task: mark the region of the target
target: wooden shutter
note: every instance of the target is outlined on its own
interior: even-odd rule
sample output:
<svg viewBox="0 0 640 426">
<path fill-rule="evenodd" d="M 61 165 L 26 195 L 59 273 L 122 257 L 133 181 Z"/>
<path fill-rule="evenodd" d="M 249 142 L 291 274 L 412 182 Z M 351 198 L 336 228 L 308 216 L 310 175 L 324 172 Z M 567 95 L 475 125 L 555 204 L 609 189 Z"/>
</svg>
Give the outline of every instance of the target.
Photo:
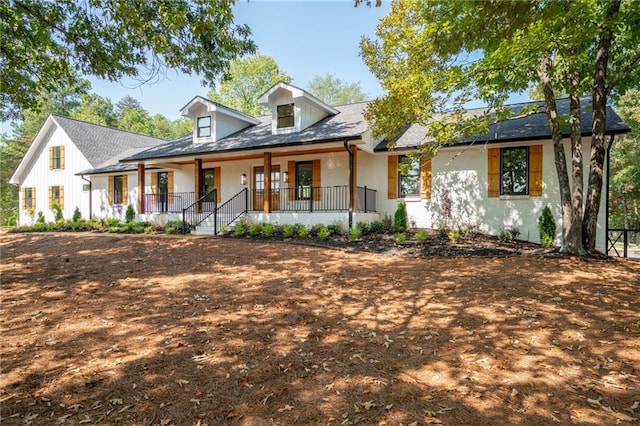
<svg viewBox="0 0 640 426">
<path fill-rule="evenodd" d="M 174 193 L 174 173 L 173 171 L 169 171 L 167 174 L 168 178 L 167 181 L 168 179 L 167 188 L 168 186 L 167 192 L 170 194 Z"/>
<path fill-rule="evenodd" d="M 542 145 L 534 145 L 529 147 L 529 195 L 538 197 L 542 196 Z"/>
<path fill-rule="evenodd" d="M 36 208 L 36 187 L 32 187 L 31 191 L 32 193 L 32 207 L 31 207 L 34 212 L 35 212 Z"/>
<path fill-rule="evenodd" d="M 26 189 L 24 186 L 22 189 L 22 209 L 25 210 L 26 210 L 27 207 L 26 202 Z"/>
<path fill-rule="evenodd" d="M 153 194 L 157 194 L 157 180 L 158 182 L 157 172 L 151 172 L 150 175 L 151 193 Z"/>
<path fill-rule="evenodd" d="M 107 188 L 108 194 L 108 204 L 111 205 L 113 204 L 114 180 L 114 176 L 108 176 L 108 190 Z"/>
<path fill-rule="evenodd" d="M 54 187 L 50 186 L 48 188 L 49 210 L 53 208 L 54 201 L 53 203 L 53 188 Z"/>
<path fill-rule="evenodd" d="M 388 192 L 387 199 L 398 199 L 398 156 L 393 155 L 388 157 Z"/>
<path fill-rule="evenodd" d="M 53 170 L 54 161 L 53 156 L 53 147 L 49 147 L 49 169 L 52 170 Z"/>
<path fill-rule="evenodd" d="M 220 167 L 216 167 L 215 169 L 214 167 L 214 187 L 216 190 L 216 200 L 219 204 L 221 201 L 221 169 Z"/>
<path fill-rule="evenodd" d="M 129 204 L 128 199 L 128 175 L 123 175 L 122 178 L 122 202 L 125 206 Z"/>
<path fill-rule="evenodd" d="M 500 197 L 500 148 L 489 148 L 488 151 L 488 197 Z"/>
<path fill-rule="evenodd" d="M 63 169 L 65 168 L 65 151 L 64 146 L 61 146 L 59 147 L 60 159 L 59 161 L 60 167 L 58 168 Z"/>
<path fill-rule="evenodd" d="M 289 201 L 294 201 L 295 197 L 296 187 L 295 189 L 296 180 L 295 171 L 296 173 L 295 161 L 288 161 L 288 190 L 289 194 L 288 197 Z"/>
<path fill-rule="evenodd" d="M 312 177 L 313 195 L 314 201 L 321 201 L 321 164 L 320 160 L 313 160 Z"/>
<path fill-rule="evenodd" d="M 59 198 L 58 203 L 61 209 L 64 209 L 64 188 L 63 186 L 59 186 Z"/>
<path fill-rule="evenodd" d="M 425 157 L 421 159 L 420 174 L 420 197 L 423 199 L 427 199 L 431 198 L 431 192 L 432 170 L 432 162 L 430 157 Z"/>
</svg>

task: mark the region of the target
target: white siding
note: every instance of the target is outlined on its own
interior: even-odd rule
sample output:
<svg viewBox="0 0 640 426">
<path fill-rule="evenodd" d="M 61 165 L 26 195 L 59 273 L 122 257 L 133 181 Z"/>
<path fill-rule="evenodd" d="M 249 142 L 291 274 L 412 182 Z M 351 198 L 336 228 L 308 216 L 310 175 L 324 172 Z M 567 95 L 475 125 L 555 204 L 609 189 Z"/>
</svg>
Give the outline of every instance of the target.
<svg viewBox="0 0 640 426">
<path fill-rule="evenodd" d="M 56 213 L 49 208 L 48 190 L 50 186 L 64 186 L 64 198 L 63 215 L 65 219 L 71 219 L 77 206 L 83 217 L 88 219 L 89 213 L 89 193 L 83 191 L 83 185 L 88 183 L 79 176 L 74 176 L 77 172 L 91 168 L 90 164 L 61 128 L 54 124 L 49 132 L 45 134 L 36 152 L 34 152 L 33 159 L 26 167 L 27 172 L 23 175 L 20 183 L 19 206 L 20 210 L 19 219 L 19 224 L 23 225 L 30 224 L 37 218 L 38 212 L 43 212 L 46 221 L 53 221 Z M 33 218 L 29 215 L 27 211 L 23 210 L 22 187 L 36 187 L 36 204 Z M 49 170 L 49 147 L 64 146 L 64 169 Z"/>
</svg>

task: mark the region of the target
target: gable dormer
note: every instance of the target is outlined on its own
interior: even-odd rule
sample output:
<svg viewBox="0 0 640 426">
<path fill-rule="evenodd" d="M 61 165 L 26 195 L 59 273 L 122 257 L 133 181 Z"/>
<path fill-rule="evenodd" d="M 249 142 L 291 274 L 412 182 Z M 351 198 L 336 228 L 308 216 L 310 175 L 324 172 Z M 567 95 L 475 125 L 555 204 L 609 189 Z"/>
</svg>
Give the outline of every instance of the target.
<svg viewBox="0 0 640 426">
<path fill-rule="evenodd" d="M 303 130 L 328 116 L 338 114 L 338 110 L 324 103 L 317 98 L 300 88 L 283 82 L 278 82 L 259 98 L 259 104 L 269 107 L 272 113 L 272 134 L 284 134 L 298 132 Z"/>
<path fill-rule="evenodd" d="M 196 96 L 186 105 L 181 110 L 181 115 L 193 119 L 193 139 L 195 143 L 201 143 L 214 142 L 245 128 L 260 123 L 256 119 L 241 112 L 212 101 L 200 96 Z"/>
</svg>

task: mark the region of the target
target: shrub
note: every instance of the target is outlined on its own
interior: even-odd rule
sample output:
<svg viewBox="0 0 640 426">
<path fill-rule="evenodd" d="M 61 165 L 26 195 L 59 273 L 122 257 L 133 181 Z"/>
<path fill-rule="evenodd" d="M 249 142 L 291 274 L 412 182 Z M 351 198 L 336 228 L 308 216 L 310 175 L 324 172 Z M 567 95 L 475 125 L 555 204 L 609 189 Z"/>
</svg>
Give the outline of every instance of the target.
<svg viewBox="0 0 640 426">
<path fill-rule="evenodd" d="M 60 205 L 56 203 L 52 207 L 55 213 L 54 214 L 54 219 L 56 222 L 62 220 L 64 220 L 62 209 Z"/>
<path fill-rule="evenodd" d="M 309 235 L 309 231 L 307 227 L 303 225 L 302 225 L 298 227 L 297 232 L 298 237 L 303 238 L 307 238 Z"/>
<path fill-rule="evenodd" d="M 401 232 L 401 233 L 396 234 L 395 239 L 396 244 L 401 244 L 406 242 L 407 237 L 405 232 Z"/>
<path fill-rule="evenodd" d="M 374 221 L 369 224 L 369 229 L 370 233 L 381 233 L 387 230 L 389 230 L 385 227 L 385 223 L 381 221 Z"/>
<path fill-rule="evenodd" d="M 371 228 L 368 222 L 358 222 L 356 225 L 356 229 L 357 227 L 360 232 L 360 235 L 366 235 L 370 233 L 371 232 Z"/>
<path fill-rule="evenodd" d="M 44 215 L 40 210 L 38 213 L 38 217 L 36 223 L 43 224 L 45 223 L 45 219 Z"/>
<path fill-rule="evenodd" d="M 331 234 L 336 235 L 342 235 L 344 231 L 342 225 L 338 223 L 333 223 L 327 226 L 327 228 Z"/>
<path fill-rule="evenodd" d="M 351 241 L 355 241 L 359 239 L 361 237 L 361 233 L 360 229 L 356 227 L 351 227 L 353 228 L 349 228 L 349 238 Z"/>
<path fill-rule="evenodd" d="M 263 229 L 263 225 L 260 223 L 251 224 L 248 230 L 248 234 L 253 237 L 257 236 L 262 233 Z"/>
<path fill-rule="evenodd" d="M 182 233 L 183 229 L 183 221 L 179 220 L 170 220 L 164 225 L 164 229 L 165 233 L 170 234 L 178 234 Z M 186 225 L 187 229 L 189 229 L 189 225 L 187 223 Z M 144 223 L 144 225 L 149 225 L 148 223 Z"/>
<path fill-rule="evenodd" d="M 397 207 L 396 211 L 394 215 L 394 230 L 397 232 L 403 232 L 407 230 L 408 219 L 406 207 L 406 202 L 400 202 Z"/>
<path fill-rule="evenodd" d="M 284 225 L 282 231 L 282 235 L 286 238 L 292 238 L 296 231 L 294 225 L 289 224 L 285 224 L 287 225 Z"/>
<path fill-rule="evenodd" d="M 221 225 L 220 231 L 219 231 L 221 235 L 225 235 L 229 233 L 229 226 L 227 225 L 223 225 L 222 227 Z"/>
<path fill-rule="evenodd" d="M 319 231 L 324 228 L 326 228 L 327 227 L 323 224 L 315 224 L 310 228 L 309 233 L 312 236 L 317 236 Z"/>
<path fill-rule="evenodd" d="M 448 232 L 448 237 L 450 242 L 454 244 L 455 244 L 459 241 L 460 237 L 460 232 L 457 230 L 452 230 Z"/>
<path fill-rule="evenodd" d="M 239 237 L 244 236 L 247 232 L 247 225 L 246 223 L 242 221 L 238 221 L 234 226 L 234 235 Z"/>
<path fill-rule="evenodd" d="M 79 207 L 76 207 L 73 213 L 72 220 L 74 223 L 79 221 L 82 217 Z"/>
<path fill-rule="evenodd" d="M 270 223 L 265 223 L 264 222 L 262 231 L 265 236 L 270 237 L 274 235 L 274 226 Z"/>
<path fill-rule="evenodd" d="M 502 241 L 512 241 L 516 239 L 520 234 L 520 230 L 516 227 L 512 227 L 514 228 L 506 228 L 501 230 L 498 236 L 499 240 Z"/>
<path fill-rule="evenodd" d="M 442 238 L 447 237 L 450 230 L 445 221 L 439 221 L 437 224 L 438 234 L 440 238 Z"/>
<path fill-rule="evenodd" d="M 553 246 L 554 244 L 556 233 L 556 222 L 552 212 L 549 206 L 545 206 L 542 211 L 538 221 L 539 230 L 540 236 L 540 240 L 542 245 L 547 248 Z"/>
<path fill-rule="evenodd" d="M 120 223 L 119 219 L 115 218 L 109 218 L 105 220 L 105 226 L 108 228 L 113 227 L 117 227 Z"/>
<path fill-rule="evenodd" d="M 416 240 L 421 243 L 427 242 L 426 241 L 428 237 L 427 231 L 423 229 L 420 229 L 415 235 Z"/>
<path fill-rule="evenodd" d="M 388 231 L 392 230 L 393 224 L 392 218 L 390 216 L 386 215 L 385 216 L 382 221 L 383 229 L 383 230 Z"/>
<path fill-rule="evenodd" d="M 125 214 L 125 219 L 126 223 L 130 223 L 134 221 L 135 217 L 135 212 L 133 206 L 134 205 L 129 204 L 127 207 Z"/>
<path fill-rule="evenodd" d="M 321 240 L 327 240 L 331 234 L 331 231 L 326 227 L 322 227 L 324 228 L 319 229 L 316 235 Z"/>
</svg>

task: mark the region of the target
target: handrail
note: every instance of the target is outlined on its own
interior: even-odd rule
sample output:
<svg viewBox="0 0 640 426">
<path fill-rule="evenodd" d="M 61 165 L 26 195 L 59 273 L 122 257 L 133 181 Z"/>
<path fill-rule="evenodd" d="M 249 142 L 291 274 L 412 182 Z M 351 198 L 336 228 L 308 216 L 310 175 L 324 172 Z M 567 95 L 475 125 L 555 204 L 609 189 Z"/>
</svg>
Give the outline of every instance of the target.
<svg viewBox="0 0 640 426">
<path fill-rule="evenodd" d="M 237 219 L 239 217 L 248 212 L 248 189 L 244 188 L 224 203 L 221 205 L 216 207 L 216 213 L 214 217 L 214 230 L 216 236 L 223 226 L 227 226 Z"/>
<path fill-rule="evenodd" d="M 213 190 L 200 197 L 200 198 L 187 207 L 182 210 L 182 233 L 183 235 L 187 233 L 187 223 L 189 224 L 189 232 L 191 228 L 196 226 L 207 218 L 217 210 L 217 190 L 213 188 Z M 210 212 L 202 212 L 200 207 L 196 213 L 195 205 L 202 207 L 202 203 L 206 200 L 212 200 L 213 208 Z M 190 216 L 190 220 L 187 221 L 187 212 Z"/>
</svg>

